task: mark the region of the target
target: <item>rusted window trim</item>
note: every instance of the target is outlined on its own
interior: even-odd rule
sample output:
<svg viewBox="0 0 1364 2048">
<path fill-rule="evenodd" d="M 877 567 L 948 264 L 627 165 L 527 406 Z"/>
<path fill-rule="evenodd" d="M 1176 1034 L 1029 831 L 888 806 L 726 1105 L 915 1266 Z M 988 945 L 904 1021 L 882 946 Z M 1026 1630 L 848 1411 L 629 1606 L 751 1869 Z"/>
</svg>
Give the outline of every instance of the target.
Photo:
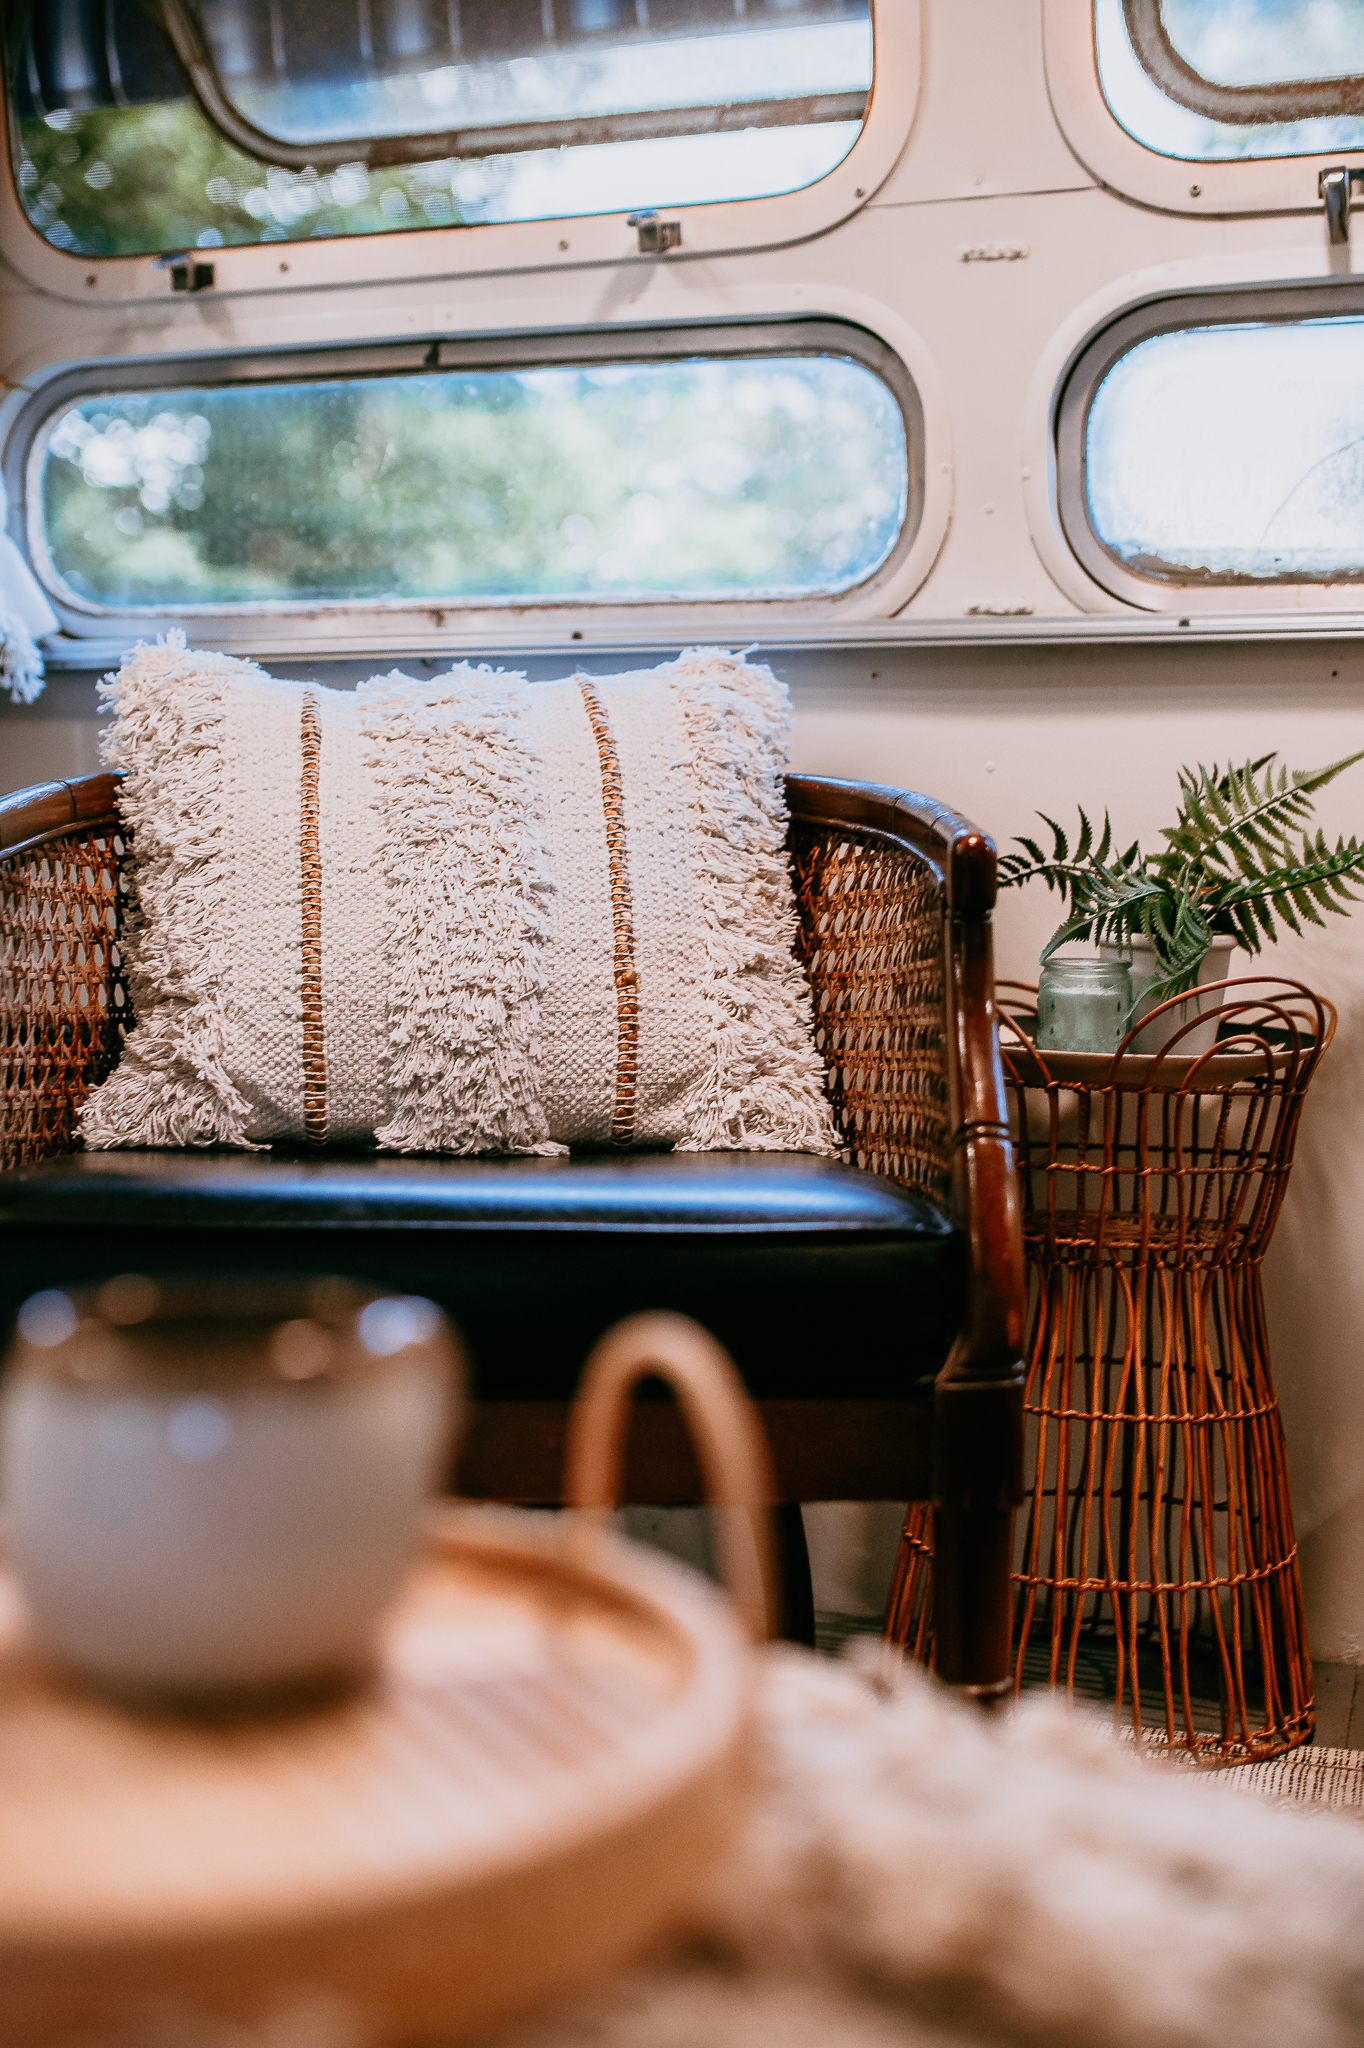
<svg viewBox="0 0 1364 2048">
<path fill-rule="evenodd" d="M 1214 575 L 1151 562 L 1137 568 L 1102 540 L 1090 518 L 1087 475 L 1087 432 L 1090 410 L 1103 380 L 1118 361 L 1146 339 L 1196 328 L 1299 324 L 1312 319 L 1364 315 L 1364 281 L 1352 284 L 1274 287 L 1164 296 L 1131 308 L 1093 335 L 1078 352 L 1061 385 L 1054 415 L 1056 511 L 1065 540 L 1087 573 L 1105 590 L 1130 602 L 1149 603 L 1155 592 L 1219 588 L 1229 591 L 1364 582 L 1364 562 L 1356 574 L 1335 570 L 1321 576 L 1258 577 L 1230 572 Z"/>
<path fill-rule="evenodd" d="M 1233 87 L 1207 79 L 1176 51 L 1162 20 L 1161 0 L 1123 0 L 1123 15 L 1134 52 L 1145 71 L 1168 99 L 1212 121 L 1242 126 L 1364 113 L 1364 74 Z"/>
<path fill-rule="evenodd" d="M 293 143 L 260 129 L 241 112 L 224 87 L 195 11 L 183 0 L 159 0 L 162 19 L 192 91 L 209 121 L 228 142 L 248 155 L 286 169 L 330 171 L 344 164 L 362 163 L 374 167 L 457 158 L 466 159 L 640 139 L 657 139 L 739 130 L 863 120 L 869 94 L 852 92 L 625 113 L 561 120 L 435 131 L 421 134 L 357 137 Z"/>
</svg>

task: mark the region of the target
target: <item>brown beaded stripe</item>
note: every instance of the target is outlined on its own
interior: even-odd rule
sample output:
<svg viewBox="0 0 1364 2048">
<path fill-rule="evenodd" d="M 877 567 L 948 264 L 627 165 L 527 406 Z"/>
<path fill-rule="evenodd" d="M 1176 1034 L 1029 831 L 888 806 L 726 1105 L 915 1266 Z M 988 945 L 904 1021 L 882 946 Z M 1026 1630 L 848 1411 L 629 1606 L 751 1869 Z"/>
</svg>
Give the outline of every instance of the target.
<svg viewBox="0 0 1364 2048">
<path fill-rule="evenodd" d="M 308 1144 L 326 1145 L 328 1134 L 327 1085 L 322 1002 L 322 867 L 320 847 L 319 783 L 321 739 L 316 696 L 309 692 L 303 696 L 301 724 L 302 748 L 300 849 L 302 880 L 301 928 L 302 942 L 301 976 L 304 1092 L 304 1133 Z"/>
<path fill-rule="evenodd" d="M 620 1147 L 631 1144 L 634 1134 L 639 1030 L 638 977 L 635 965 L 631 895 L 620 764 L 605 707 L 589 681 L 579 678 L 579 687 L 597 744 L 600 763 L 607 842 L 614 945 L 614 976 L 617 995 L 617 1053 L 615 1106 L 612 1125 L 612 1142 Z"/>
</svg>

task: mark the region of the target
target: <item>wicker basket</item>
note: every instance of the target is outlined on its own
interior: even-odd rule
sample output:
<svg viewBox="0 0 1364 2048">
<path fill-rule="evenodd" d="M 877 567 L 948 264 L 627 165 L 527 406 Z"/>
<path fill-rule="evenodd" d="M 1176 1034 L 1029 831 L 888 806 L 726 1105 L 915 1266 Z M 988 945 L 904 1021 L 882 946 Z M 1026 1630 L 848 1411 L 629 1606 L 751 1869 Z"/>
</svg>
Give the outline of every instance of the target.
<svg viewBox="0 0 1364 2048">
<path fill-rule="evenodd" d="M 1313 1728 L 1312 1684 L 1278 1406 L 1271 1375 L 1260 1271 L 1286 1188 L 1305 1091 L 1336 1026 L 1333 1008 L 1298 983 L 1256 978 L 1226 983 L 1216 1047 L 1192 1057 L 1177 1030 L 1157 1055 L 1040 1054 L 1030 1039 L 1036 991 L 1004 983 L 1002 1049 L 1017 1148 L 1029 1283 L 1025 1444 L 1026 1500 L 1015 1548 L 1015 1686 L 1042 1681 L 1076 1696 L 1109 1697 L 1140 1738 L 1225 1762 L 1271 1757 L 1309 1738 Z M 892 1600 L 891 1633 L 924 1655 L 931 1640 L 931 1545 L 925 1512 L 911 1508 Z"/>
</svg>

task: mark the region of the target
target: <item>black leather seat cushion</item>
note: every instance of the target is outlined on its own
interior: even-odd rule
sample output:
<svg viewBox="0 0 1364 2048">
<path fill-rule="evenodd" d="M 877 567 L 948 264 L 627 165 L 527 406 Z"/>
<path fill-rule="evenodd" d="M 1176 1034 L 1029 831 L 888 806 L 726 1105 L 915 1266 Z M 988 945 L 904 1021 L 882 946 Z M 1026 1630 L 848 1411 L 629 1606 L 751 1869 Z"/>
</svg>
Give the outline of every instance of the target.
<svg viewBox="0 0 1364 2048">
<path fill-rule="evenodd" d="M 0 1176 L 0 1309 L 8 1322 L 26 1294 L 43 1287 L 88 1283 L 121 1271 L 334 1271 L 437 1299 L 460 1326 L 471 1356 L 476 1391 L 483 1400 L 556 1400 L 569 1396 L 591 1343 L 619 1316 L 665 1307 L 696 1316 L 731 1350 L 753 1394 L 785 1399 L 903 1397 L 940 1367 L 963 1316 L 964 1260 L 960 1237 L 926 1198 L 838 1163 L 793 1153 L 639 1154 L 455 1161 L 374 1156 L 301 1158 L 272 1153 L 76 1152 Z"/>
</svg>

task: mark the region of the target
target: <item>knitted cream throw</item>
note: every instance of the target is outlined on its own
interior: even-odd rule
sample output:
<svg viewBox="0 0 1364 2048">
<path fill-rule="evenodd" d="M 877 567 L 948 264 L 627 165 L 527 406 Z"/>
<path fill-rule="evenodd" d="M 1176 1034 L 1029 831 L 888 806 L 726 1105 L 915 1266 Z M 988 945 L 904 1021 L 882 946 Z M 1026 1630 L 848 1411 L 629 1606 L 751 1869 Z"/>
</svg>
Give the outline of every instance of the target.
<svg viewBox="0 0 1364 2048">
<path fill-rule="evenodd" d="M 649 673 L 531 685 L 521 676 L 460 667 L 428 683 L 394 673 L 345 692 L 274 680 L 251 663 L 185 650 L 182 635 L 135 651 L 102 689 L 115 714 L 104 759 L 129 773 L 119 801 L 132 832 L 134 890 L 126 943 L 136 1024 L 117 1070 L 84 1105 L 80 1128 L 92 1148 L 375 1140 L 394 1151 L 555 1152 L 568 1142 L 672 1143 L 686 1149 L 835 1150 L 804 978 L 794 957 L 795 911 L 784 851 L 788 700 L 769 670 L 720 651 L 693 651 Z"/>
<path fill-rule="evenodd" d="M 1357 2048 L 1364 2035 L 1364 1830 L 1357 1820 L 1275 1806 L 1238 1789 L 1246 1772 L 1182 1772 L 1139 1760 L 1103 1727 L 1045 1698 L 992 1722 L 908 1670 L 885 1700 L 849 1667 L 775 1645 L 764 1652 L 757 1708 L 762 1761 L 754 1808 L 694 1908 L 689 1932 L 550 2011 L 460 2048 Z M 355 2013 L 309 1986 L 256 2027 L 173 2012 L 80 2048 L 382 2048 Z"/>
</svg>

